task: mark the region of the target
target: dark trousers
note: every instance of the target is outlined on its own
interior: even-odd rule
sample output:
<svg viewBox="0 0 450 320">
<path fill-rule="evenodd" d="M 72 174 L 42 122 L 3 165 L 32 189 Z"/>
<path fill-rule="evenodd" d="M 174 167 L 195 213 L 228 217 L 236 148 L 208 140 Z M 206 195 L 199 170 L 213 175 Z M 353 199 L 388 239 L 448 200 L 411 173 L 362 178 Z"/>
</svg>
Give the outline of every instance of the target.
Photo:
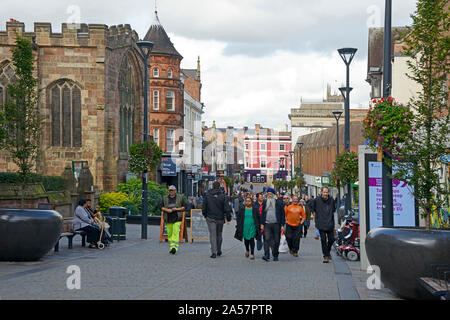
<svg viewBox="0 0 450 320">
<path fill-rule="evenodd" d="M 250 251 L 250 254 L 254 255 L 255 243 L 255 239 L 253 238 L 249 240 L 245 239 L 244 240 L 245 247 L 247 252 Z"/>
<path fill-rule="evenodd" d="M 307 233 L 309 227 L 310 226 L 305 224 L 305 223 L 301 226 L 303 226 L 303 237 L 307 238 L 306 237 Z"/>
<path fill-rule="evenodd" d="M 278 251 L 280 243 L 281 233 L 281 225 L 277 223 L 272 223 L 270 224 L 265 224 L 264 227 L 264 252 L 266 257 L 270 257 L 270 249 L 272 249 L 272 253 L 273 257 L 278 257 L 279 251 Z"/>
<path fill-rule="evenodd" d="M 285 234 L 289 249 L 293 251 L 293 253 L 298 253 L 300 244 L 301 233 L 302 231 L 303 225 L 293 226 L 292 226 L 288 224 L 286 226 L 286 230 Z"/>
<path fill-rule="evenodd" d="M 87 236 L 86 236 L 88 244 L 89 243 L 97 243 L 100 239 L 100 230 L 92 226 L 86 226 L 78 230 L 86 231 Z"/>
<path fill-rule="evenodd" d="M 221 251 L 222 241 L 223 239 L 222 234 L 224 222 L 224 220 L 215 220 L 208 218 L 206 218 L 206 220 L 210 235 L 210 239 L 211 249 L 212 254 L 216 254 Z"/>
<path fill-rule="evenodd" d="M 334 234 L 333 230 L 329 231 L 319 230 L 322 248 L 322 252 L 324 257 L 332 255 L 330 254 L 332 246 L 335 240 L 334 238 Z"/>
</svg>

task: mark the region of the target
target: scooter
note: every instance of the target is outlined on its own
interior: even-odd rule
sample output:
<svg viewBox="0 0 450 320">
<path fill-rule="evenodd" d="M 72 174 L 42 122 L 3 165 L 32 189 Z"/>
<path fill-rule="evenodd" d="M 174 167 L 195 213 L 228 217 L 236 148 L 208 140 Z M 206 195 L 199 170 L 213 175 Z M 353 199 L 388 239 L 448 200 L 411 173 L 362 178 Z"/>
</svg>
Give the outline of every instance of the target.
<svg viewBox="0 0 450 320">
<path fill-rule="evenodd" d="M 359 244 L 359 224 L 347 215 L 345 220 L 339 229 L 337 233 L 338 237 L 335 243 L 335 247 L 337 254 L 343 257 L 352 261 L 356 261 L 360 259 Z"/>
</svg>

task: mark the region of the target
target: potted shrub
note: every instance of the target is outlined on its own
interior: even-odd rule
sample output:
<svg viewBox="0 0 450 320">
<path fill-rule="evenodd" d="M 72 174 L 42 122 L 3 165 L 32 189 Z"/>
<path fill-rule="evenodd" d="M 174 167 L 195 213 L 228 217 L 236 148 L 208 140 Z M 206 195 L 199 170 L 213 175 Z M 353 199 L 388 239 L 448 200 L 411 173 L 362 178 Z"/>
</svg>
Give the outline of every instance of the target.
<svg viewBox="0 0 450 320">
<path fill-rule="evenodd" d="M 426 223 L 426 228 L 399 227 L 387 228 L 375 228 L 368 233 L 366 240 L 367 255 L 371 264 L 380 266 L 382 283 L 403 298 L 431 298 L 432 296 L 418 284 L 417 278 L 430 276 L 430 264 L 450 264 L 450 232 L 448 223 L 433 221 L 432 217 L 444 212 L 448 215 L 448 184 L 444 184 L 448 177 L 440 177 L 441 168 L 439 158 L 449 154 L 450 129 L 448 96 L 449 52 L 449 39 L 448 32 L 450 25 L 448 3 L 444 0 L 418 0 L 416 12 L 412 15 L 413 23 L 404 39 L 404 54 L 411 58 L 408 63 L 409 72 L 408 76 L 419 84 L 422 90 L 405 107 L 397 105 L 390 99 L 376 102 L 376 106 L 368 115 L 364 123 L 364 132 L 369 139 L 372 146 L 380 148 L 388 154 L 387 164 L 397 169 L 392 178 L 402 181 L 408 181 L 420 212 Z"/>
</svg>

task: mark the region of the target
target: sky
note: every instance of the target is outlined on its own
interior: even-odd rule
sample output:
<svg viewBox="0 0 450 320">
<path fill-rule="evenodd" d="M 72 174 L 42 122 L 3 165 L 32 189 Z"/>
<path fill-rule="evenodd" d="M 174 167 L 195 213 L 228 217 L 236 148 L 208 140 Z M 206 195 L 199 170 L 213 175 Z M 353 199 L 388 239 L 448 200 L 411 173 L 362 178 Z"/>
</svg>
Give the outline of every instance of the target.
<svg viewBox="0 0 450 320">
<path fill-rule="evenodd" d="M 363 108 L 368 106 L 370 87 L 366 81 L 367 65 L 368 28 L 384 26 L 384 0 L 271 0 L 157 0 L 156 5 L 159 19 L 178 52 L 183 56 L 181 68 L 196 69 L 198 55 L 201 61 L 202 99 L 206 109 L 202 119 L 209 127 L 214 119 L 217 127 L 253 127 L 257 123 L 264 127 L 277 128 L 279 124 L 290 124 L 288 116 L 292 108 L 299 108 L 301 100 L 321 100 L 325 97 L 327 82 L 335 92 L 345 81 L 345 65 L 337 52 L 338 48 L 353 47 L 358 49 L 350 68 L 350 85 L 353 89 L 350 96 L 351 108 Z M 156 0 L 98 0 L 94 1 L 2 0 L 2 9 L 0 13 L 0 31 L 5 30 L 7 21 L 11 18 L 24 22 L 26 31 L 33 31 L 34 22 L 52 22 L 52 32 L 61 32 L 61 23 L 97 23 L 109 25 L 130 24 L 142 40 L 153 20 Z M 410 16 L 415 10 L 416 0 L 398 0 L 393 2 L 392 26 L 402 26 L 411 24 Z"/>
</svg>

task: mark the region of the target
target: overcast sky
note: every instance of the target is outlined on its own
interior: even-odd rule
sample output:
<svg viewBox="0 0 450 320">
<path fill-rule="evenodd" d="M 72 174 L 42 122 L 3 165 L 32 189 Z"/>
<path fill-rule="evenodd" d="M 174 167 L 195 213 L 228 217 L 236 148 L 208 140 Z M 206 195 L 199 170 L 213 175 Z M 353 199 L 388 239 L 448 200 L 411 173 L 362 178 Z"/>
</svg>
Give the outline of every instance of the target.
<svg viewBox="0 0 450 320">
<path fill-rule="evenodd" d="M 342 47 L 352 47 L 359 48 L 351 65 L 350 86 L 354 88 L 351 94 L 351 108 L 367 107 L 369 99 L 369 86 L 366 82 L 368 27 L 381 27 L 384 23 L 384 0 L 270 0 L 157 0 L 158 18 L 183 58 L 181 68 L 196 68 L 198 55 L 201 59 L 202 99 L 206 107 L 203 118 L 209 126 L 215 119 L 217 126 L 253 127 L 255 123 L 274 128 L 281 124 L 289 124 L 288 114 L 291 108 L 299 107 L 301 100 L 321 100 L 325 95 L 327 82 L 336 90 L 345 80 L 345 65 L 335 50 Z M 100 23 L 108 25 L 130 24 L 142 39 L 154 18 L 155 0 L 46 1 L 2 0 L 0 31 L 6 29 L 6 22 L 11 18 L 24 22 L 26 31 L 33 31 L 33 22 L 51 22 L 53 32 L 60 32 L 63 22 Z M 393 26 L 410 25 L 410 16 L 415 10 L 415 0 L 393 0 Z"/>
</svg>

